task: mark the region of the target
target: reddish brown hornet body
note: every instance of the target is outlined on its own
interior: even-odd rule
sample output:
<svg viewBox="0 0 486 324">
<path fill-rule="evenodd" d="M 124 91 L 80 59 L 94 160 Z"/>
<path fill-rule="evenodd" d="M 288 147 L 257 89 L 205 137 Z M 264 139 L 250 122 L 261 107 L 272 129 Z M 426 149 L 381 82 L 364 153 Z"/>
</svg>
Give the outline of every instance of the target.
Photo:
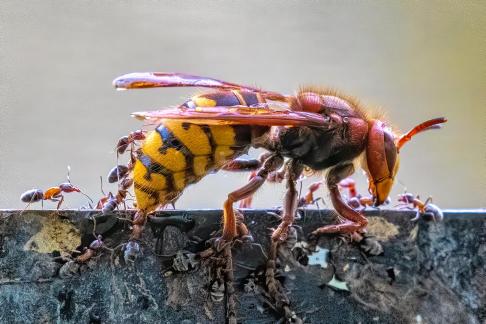
<svg viewBox="0 0 486 324">
<path fill-rule="evenodd" d="M 436 128 L 446 122 L 445 118 L 432 119 L 417 126 L 403 136 L 397 135 L 385 122 L 373 117 L 353 99 L 325 89 L 308 88 L 300 90 L 296 95 L 286 95 L 209 78 L 176 73 L 135 73 L 120 77 L 114 81 L 115 88 L 124 89 L 162 87 L 203 87 L 217 89 L 216 92 L 199 95 L 200 98 L 226 98 L 230 96 L 240 96 L 244 93 L 254 93 L 259 99 L 258 105 L 225 105 L 216 100 L 216 106 L 195 105 L 193 101 L 185 103 L 177 109 L 134 113 L 135 117 L 162 124 L 169 120 L 195 125 L 244 125 L 248 127 L 250 146 L 265 149 L 269 152 L 264 161 L 256 167 L 256 172 L 247 185 L 229 194 L 224 206 L 224 219 L 223 240 L 231 240 L 237 236 L 236 219 L 233 209 L 233 203 L 240 201 L 252 195 L 260 188 L 270 175 L 284 165 L 287 190 L 284 200 L 282 222 L 272 235 L 273 241 L 285 240 L 289 228 L 292 224 L 298 203 L 297 181 L 305 168 L 316 170 L 329 170 L 326 181 L 332 203 L 343 220 L 338 224 L 321 227 L 312 233 L 316 235 L 330 233 L 351 233 L 363 229 L 368 223 L 363 214 L 352 209 L 342 198 L 338 188 L 339 182 L 355 172 L 353 162 L 362 156 L 362 166 L 368 176 L 369 188 L 375 206 L 382 204 L 387 198 L 392 187 L 399 165 L 399 149 L 416 134 L 425 130 Z"/>
<path fill-rule="evenodd" d="M 364 229 L 368 222 L 364 215 L 350 207 L 342 198 L 338 186 L 339 182 L 354 173 L 354 161 L 362 156 L 362 166 L 368 175 L 370 192 L 373 197 L 374 205 L 380 205 L 387 199 L 398 170 L 398 154 L 400 147 L 418 132 L 436 127 L 447 121 L 443 118 L 431 120 L 419 125 L 402 137 L 396 134 L 382 121 L 373 117 L 354 100 L 325 89 L 306 88 L 293 95 L 286 95 L 214 79 L 178 73 L 134 73 L 117 78 L 114 82 L 115 88 L 122 89 L 165 87 L 203 87 L 217 90 L 197 95 L 175 109 L 133 113 L 135 117 L 158 125 L 143 143 L 134 168 L 134 184 L 138 211 L 134 217 L 132 234 L 129 244 L 132 251 L 139 251 L 139 241 L 148 214 L 160 207 L 174 202 L 188 185 L 199 181 L 204 175 L 221 169 L 254 171 L 246 185 L 228 194 L 223 206 L 223 229 L 221 238 L 215 241 L 215 253 L 223 251 L 226 261 L 224 268 L 229 322 L 236 323 L 232 285 L 233 277 L 230 244 L 225 243 L 239 237 L 248 236 L 248 230 L 233 208 L 234 203 L 243 201 L 243 206 L 248 206 L 252 195 L 267 181 L 286 181 L 286 188 L 280 225 L 272 232 L 272 241 L 266 273 L 266 285 L 270 297 L 285 309 L 284 313 L 289 315 L 288 303 L 282 301 L 287 299 L 275 278 L 275 268 L 278 244 L 286 240 L 294 220 L 299 202 L 296 184 L 306 168 L 319 171 L 328 169 L 326 183 L 333 206 L 339 214 L 339 224 L 325 226 L 313 231 L 312 236 L 327 233 L 353 233 Z M 250 147 L 266 149 L 267 153 L 258 160 L 245 161 L 237 158 L 247 152 Z M 317 189 L 317 185 L 311 189 L 307 201 L 313 200 L 312 193 Z"/>
</svg>

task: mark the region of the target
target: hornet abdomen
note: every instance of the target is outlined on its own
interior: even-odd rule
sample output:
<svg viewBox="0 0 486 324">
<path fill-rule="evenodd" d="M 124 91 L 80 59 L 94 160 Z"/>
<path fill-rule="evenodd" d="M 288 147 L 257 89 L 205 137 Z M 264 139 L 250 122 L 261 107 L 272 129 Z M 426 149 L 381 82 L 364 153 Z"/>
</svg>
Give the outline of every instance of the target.
<svg viewBox="0 0 486 324">
<path fill-rule="evenodd" d="M 222 168 L 227 162 L 245 153 L 251 145 L 251 126 L 239 125 L 198 125 L 185 122 L 172 121 L 168 120 L 149 133 L 142 145 L 134 167 L 133 175 L 137 207 L 146 212 L 150 212 L 161 206 L 174 202 L 187 186 L 197 182 L 208 173 L 215 172 Z M 244 105 L 249 106 L 264 102 L 262 98 L 255 93 L 239 91 L 227 91 L 203 94 L 196 96 L 182 105 L 186 108 Z"/>
</svg>

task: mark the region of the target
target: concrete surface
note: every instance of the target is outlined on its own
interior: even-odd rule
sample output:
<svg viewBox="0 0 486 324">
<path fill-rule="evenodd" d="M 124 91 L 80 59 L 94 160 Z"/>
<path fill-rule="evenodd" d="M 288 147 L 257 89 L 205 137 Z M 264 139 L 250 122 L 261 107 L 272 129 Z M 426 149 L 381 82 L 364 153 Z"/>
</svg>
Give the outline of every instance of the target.
<svg viewBox="0 0 486 324">
<path fill-rule="evenodd" d="M 123 218 L 131 212 L 120 212 L 116 215 L 102 216 L 96 211 L 62 211 L 58 214 L 51 210 L 24 212 L 4 210 L 0 214 L 0 323 L 128 323 L 195 323 L 224 322 L 224 303 L 215 301 L 209 292 L 208 271 L 205 263 L 188 258 L 205 247 L 204 243 L 219 226 L 221 214 L 220 210 L 169 211 L 159 212 L 146 228 L 141 255 L 134 263 L 126 262 L 119 247 L 127 240 L 129 225 Z M 486 210 L 445 211 L 443 222 L 421 220 L 415 223 L 409 221 L 415 214 L 410 211 L 381 210 L 366 212 L 371 217 L 365 246 L 383 247 L 383 253 L 376 256 L 366 255 L 363 246 L 335 236 L 322 237 L 313 253 L 305 242 L 308 232 L 321 225 L 332 222 L 333 212 L 328 210 L 302 210 L 296 229 L 297 237 L 280 248 L 278 278 L 286 289 L 293 312 L 307 323 L 483 323 L 486 319 Z M 256 242 L 239 244 L 233 248 L 238 321 L 242 323 L 274 323 L 282 319 L 269 303 L 261 279 L 268 246 L 268 229 L 277 225 L 278 218 L 264 210 L 247 210 L 243 213 Z M 93 219 L 96 219 L 96 232 L 103 235 L 106 248 L 88 263 L 82 265 L 69 261 L 70 251 L 88 245 L 93 239 Z M 174 253 L 179 252 L 179 266 L 174 266 Z M 163 232 L 164 242 L 159 241 Z"/>
</svg>

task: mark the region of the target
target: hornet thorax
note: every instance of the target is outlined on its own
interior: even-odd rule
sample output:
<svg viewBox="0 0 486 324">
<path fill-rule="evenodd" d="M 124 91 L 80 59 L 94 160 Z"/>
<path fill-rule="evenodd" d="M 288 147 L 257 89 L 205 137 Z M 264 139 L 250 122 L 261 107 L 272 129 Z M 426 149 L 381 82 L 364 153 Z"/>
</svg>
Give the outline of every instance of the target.
<svg viewBox="0 0 486 324">
<path fill-rule="evenodd" d="M 332 114 L 328 116 L 331 121 L 330 126 L 325 128 L 319 127 L 272 127 L 270 134 L 270 140 L 265 148 L 278 152 L 284 156 L 301 161 L 302 163 L 315 170 L 323 170 L 339 163 L 352 160 L 359 156 L 365 150 L 368 130 L 368 125 L 366 121 L 357 117 L 343 117 L 336 114 Z"/>
</svg>

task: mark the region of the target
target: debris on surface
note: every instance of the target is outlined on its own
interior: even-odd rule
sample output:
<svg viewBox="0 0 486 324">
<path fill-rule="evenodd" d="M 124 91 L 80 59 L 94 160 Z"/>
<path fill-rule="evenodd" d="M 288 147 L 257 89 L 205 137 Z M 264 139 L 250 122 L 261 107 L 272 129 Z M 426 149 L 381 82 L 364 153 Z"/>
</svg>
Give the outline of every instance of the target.
<svg viewBox="0 0 486 324">
<path fill-rule="evenodd" d="M 309 255 L 308 258 L 308 265 L 317 265 L 323 268 L 327 268 L 328 266 L 328 258 L 329 250 L 321 247 L 317 246 L 314 252 Z"/>
<path fill-rule="evenodd" d="M 80 239 L 79 231 L 73 224 L 66 220 L 62 220 L 53 213 L 53 215 L 41 220 L 41 229 L 28 240 L 24 245 L 24 250 L 30 250 L 42 253 L 50 253 L 57 251 L 67 253 L 75 249 L 79 245 Z M 30 212 L 27 212 L 25 216 L 29 217 Z"/>
<path fill-rule="evenodd" d="M 333 276 L 331 280 L 325 285 L 327 285 L 338 290 L 350 291 L 349 290 L 349 289 L 346 283 L 346 282 L 338 280 L 337 280 L 335 276 Z"/>
<path fill-rule="evenodd" d="M 373 217 L 369 219 L 367 229 L 368 233 L 376 238 L 381 241 L 386 241 L 395 237 L 399 234 L 400 227 L 388 221 L 383 217 Z"/>
</svg>

